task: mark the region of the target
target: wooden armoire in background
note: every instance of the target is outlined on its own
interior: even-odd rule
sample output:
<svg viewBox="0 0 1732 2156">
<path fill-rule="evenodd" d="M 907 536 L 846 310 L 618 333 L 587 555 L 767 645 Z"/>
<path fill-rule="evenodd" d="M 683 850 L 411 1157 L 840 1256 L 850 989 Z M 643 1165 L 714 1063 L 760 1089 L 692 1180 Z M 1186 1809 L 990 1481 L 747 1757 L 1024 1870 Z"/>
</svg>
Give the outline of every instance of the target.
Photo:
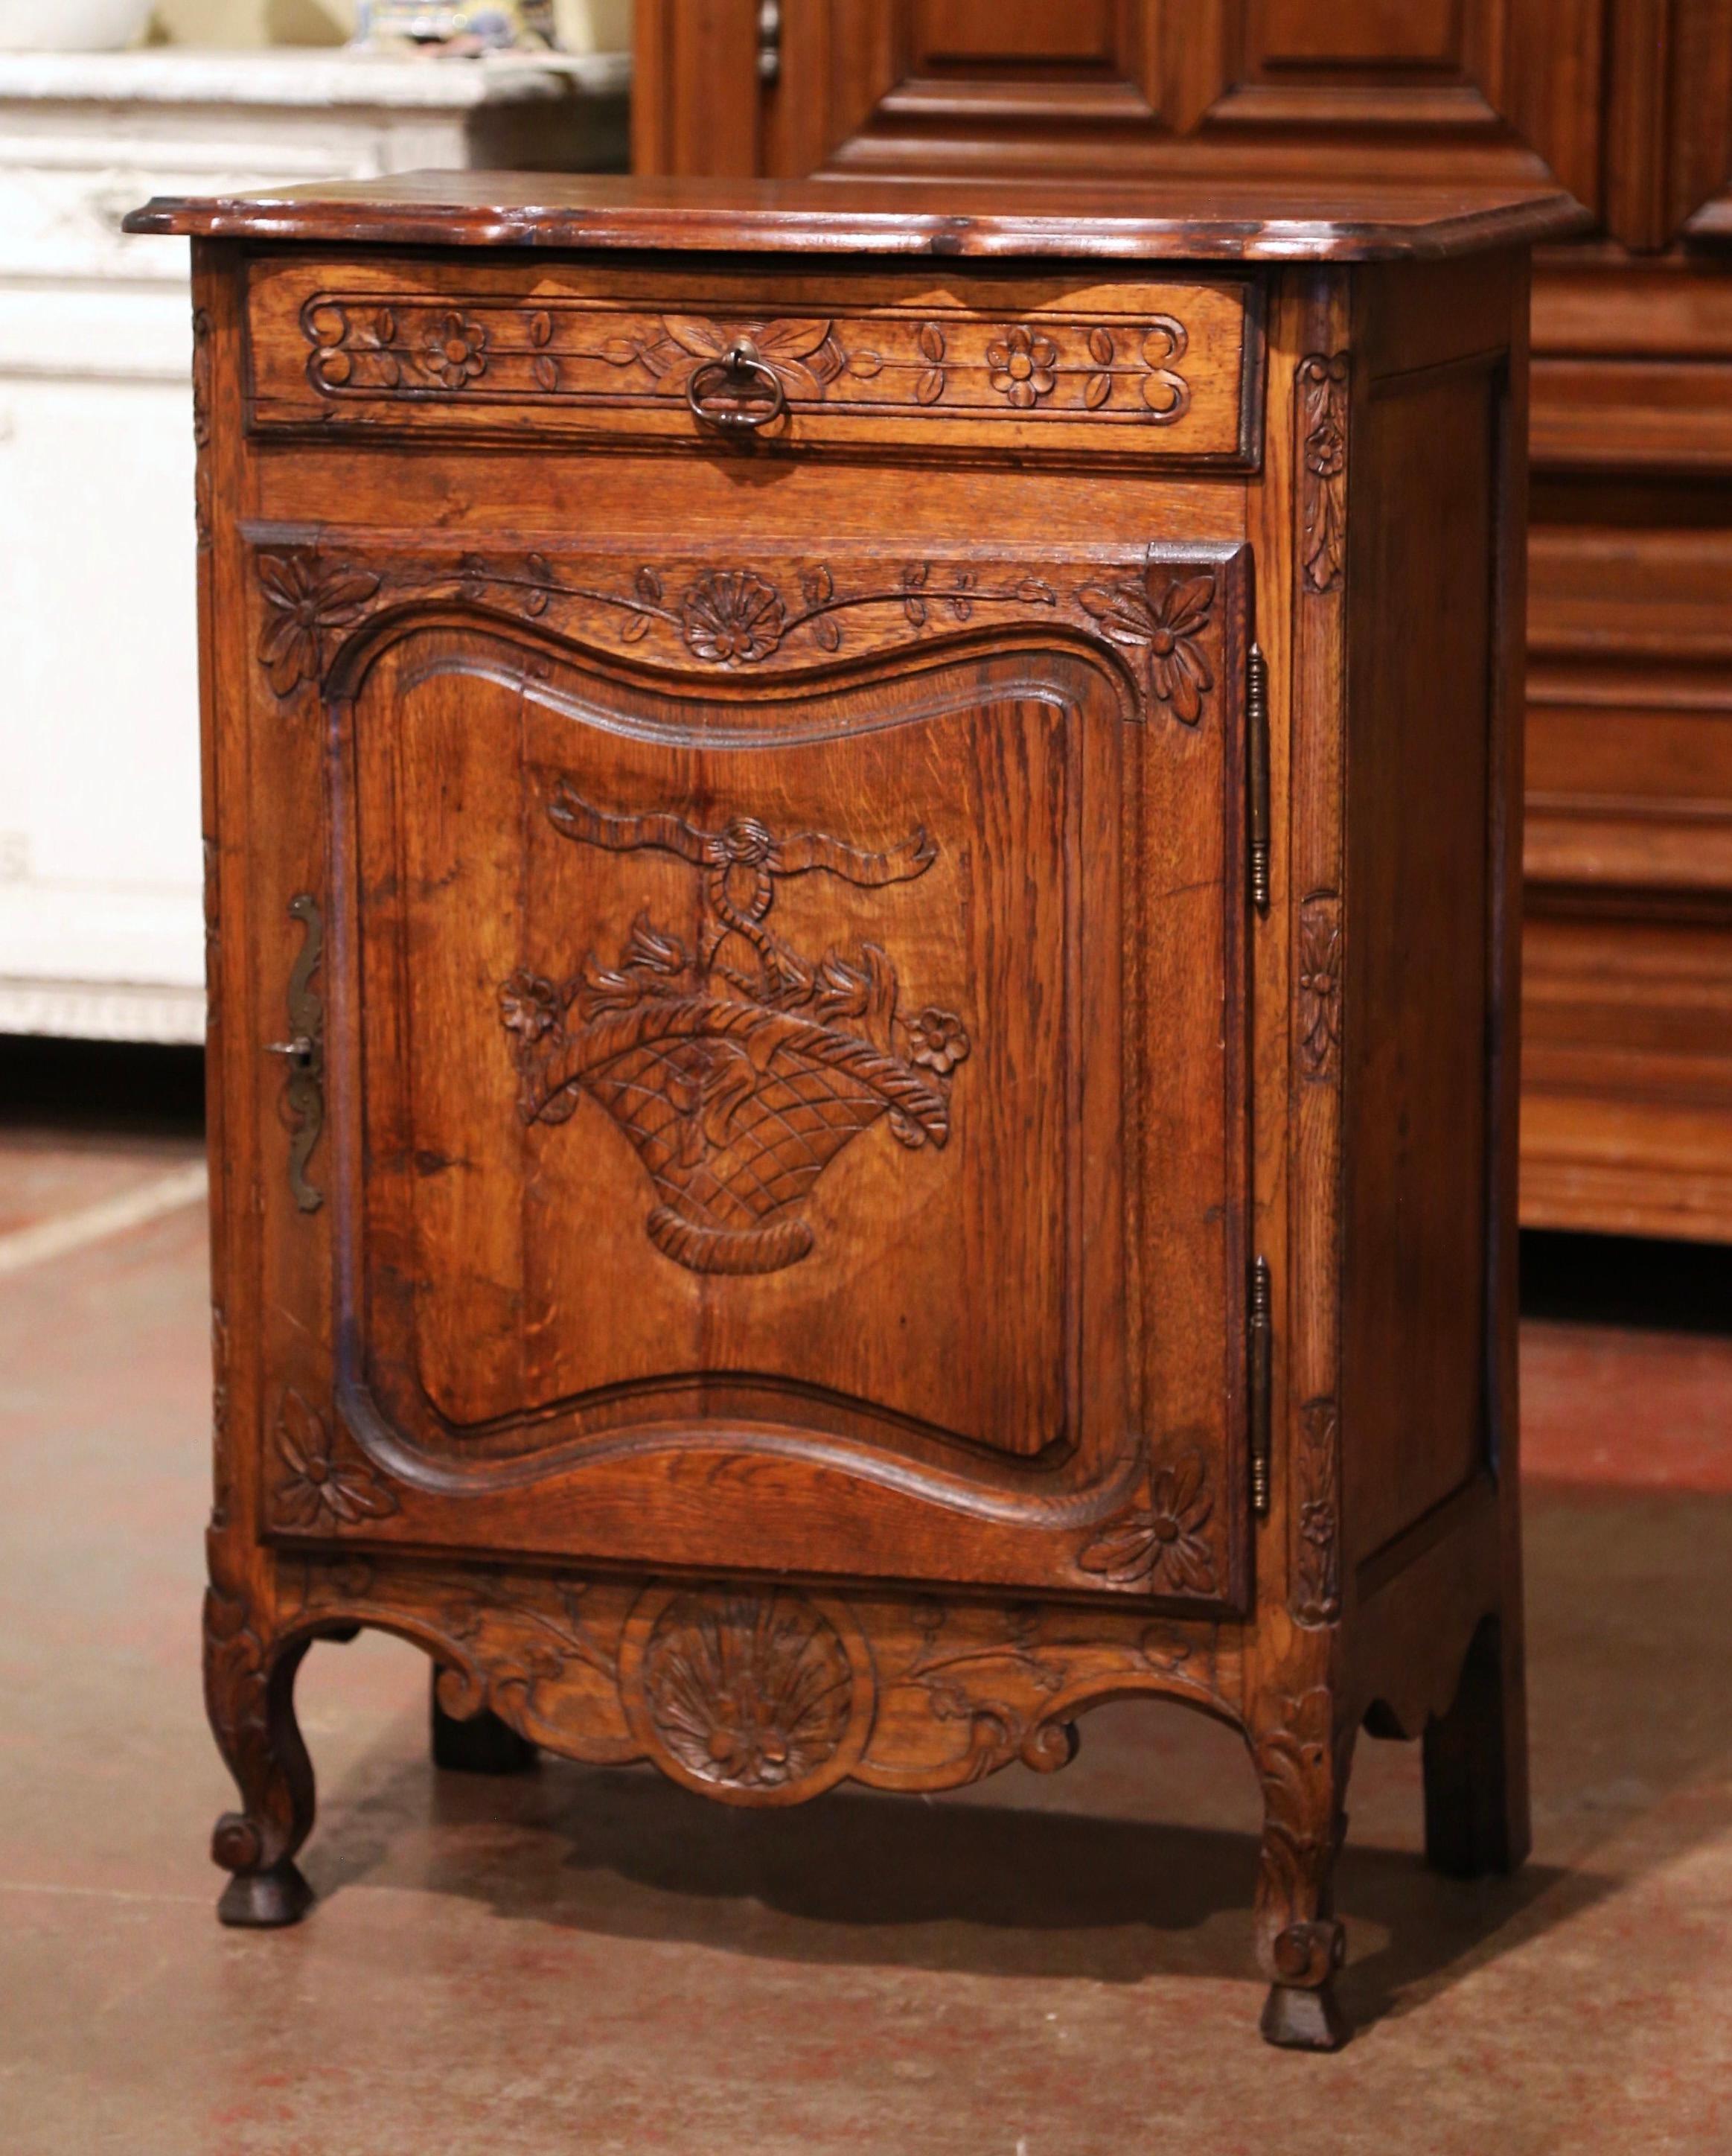
<svg viewBox="0 0 1732 2156">
<path fill-rule="evenodd" d="M 1732 0 L 638 0 L 633 163 L 646 173 L 1115 178 L 1150 189 L 1178 173 L 1250 180 L 1487 179 L 1567 187 L 1593 220 L 1589 237 L 1540 254 L 1534 303 L 1522 1210 L 1524 1224 L 1732 1240 Z"/>
</svg>

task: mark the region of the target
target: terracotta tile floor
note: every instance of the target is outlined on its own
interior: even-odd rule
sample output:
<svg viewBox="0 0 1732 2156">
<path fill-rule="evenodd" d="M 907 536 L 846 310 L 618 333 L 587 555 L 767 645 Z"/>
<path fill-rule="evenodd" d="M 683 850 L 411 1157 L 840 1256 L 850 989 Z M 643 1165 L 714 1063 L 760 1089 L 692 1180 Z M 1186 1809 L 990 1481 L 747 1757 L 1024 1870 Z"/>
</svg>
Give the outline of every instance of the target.
<svg viewBox="0 0 1732 2156">
<path fill-rule="evenodd" d="M 125 1137 L 100 1132 L 79 1133 L 0 1128 L 0 1239 L 149 1189 L 173 1169 L 197 1160 L 198 1152 L 172 1135 Z"/>
<path fill-rule="evenodd" d="M 1521 1878 L 1463 1888 L 1422 1867 L 1415 1750 L 1362 1740 L 1340 1896 L 1353 1945 L 1344 1991 L 1361 2033 L 1334 2059 L 1274 2054 L 1258 2041 L 1248 1909 L 1257 1816 L 1249 1766 L 1231 1736 L 1191 1716 L 1128 1707 L 1091 1717 L 1077 1765 L 1050 1780 L 1013 1770 L 978 1790 L 925 1804 L 848 1794 L 777 1818 L 705 1807 L 639 1769 L 601 1774 L 555 1763 L 504 1784 L 434 1774 L 426 1763 L 424 1667 L 412 1650 L 377 1637 L 313 1653 L 300 1689 L 323 1803 L 305 1866 L 322 1902 L 297 1932 L 247 1936 L 218 1928 L 204 1837 L 229 1791 L 202 1723 L 194 1641 L 206 1487 L 205 1254 L 201 1214 L 191 1208 L 0 1281 L 0 2148 L 9 2156 L 443 2156 L 446 2151 L 697 2156 L 1103 2156 L 1415 2150 L 1425 2156 L 1732 2150 L 1732 1342 L 1543 1323 L 1527 1337 L 1527 1413 L 1535 1462 L 1529 1548 L 1537 1853 Z M 116 1156 L 47 1144 L 0 1152 L 1 1214 L 88 1204 L 113 1188 Z M 189 1157 L 158 1141 L 138 1174 Z"/>
</svg>

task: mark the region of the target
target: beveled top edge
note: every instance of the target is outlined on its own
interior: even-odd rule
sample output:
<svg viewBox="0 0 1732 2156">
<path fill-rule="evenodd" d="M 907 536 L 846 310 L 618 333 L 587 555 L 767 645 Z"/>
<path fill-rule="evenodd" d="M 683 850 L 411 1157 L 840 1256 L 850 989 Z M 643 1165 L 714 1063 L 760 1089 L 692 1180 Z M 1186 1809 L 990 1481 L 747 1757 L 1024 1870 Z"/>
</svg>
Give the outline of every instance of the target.
<svg viewBox="0 0 1732 2156">
<path fill-rule="evenodd" d="M 1073 259 L 1337 262 L 1438 257 L 1558 239 L 1585 228 L 1589 213 L 1564 190 L 1492 191 L 1406 186 L 1375 188 L 1191 182 L 1119 187 L 947 185 L 930 182 L 716 182 L 589 175 L 418 172 L 369 181 L 310 184 L 234 198 L 158 198 L 125 220 L 128 233 L 333 244 L 851 254 L 935 258 L 1046 256 Z"/>
</svg>

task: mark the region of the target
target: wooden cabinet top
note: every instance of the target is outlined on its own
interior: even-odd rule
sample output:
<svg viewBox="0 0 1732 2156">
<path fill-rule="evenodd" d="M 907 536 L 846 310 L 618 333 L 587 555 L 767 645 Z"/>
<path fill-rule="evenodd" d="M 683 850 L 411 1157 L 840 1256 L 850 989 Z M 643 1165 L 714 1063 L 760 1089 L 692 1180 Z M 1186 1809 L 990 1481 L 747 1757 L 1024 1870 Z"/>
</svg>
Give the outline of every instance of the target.
<svg viewBox="0 0 1732 2156">
<path fill-rule="evenodd" d="M 347 244 L 848 253 L 882 255 L 1315 262 L 1437 258 L 1501 245 L 1530 245 L 1580 229 L 1586 213 L 1561 188 L 1522 192 L 1436 187 L 1361 187 L 1207 182 L 1154 188 L 694 182 L 541 174 L 428 171 L 362 182 L 315 184 L 228 198 L 159 198 L 126 220 L 128 232 Z"/>
</svg>

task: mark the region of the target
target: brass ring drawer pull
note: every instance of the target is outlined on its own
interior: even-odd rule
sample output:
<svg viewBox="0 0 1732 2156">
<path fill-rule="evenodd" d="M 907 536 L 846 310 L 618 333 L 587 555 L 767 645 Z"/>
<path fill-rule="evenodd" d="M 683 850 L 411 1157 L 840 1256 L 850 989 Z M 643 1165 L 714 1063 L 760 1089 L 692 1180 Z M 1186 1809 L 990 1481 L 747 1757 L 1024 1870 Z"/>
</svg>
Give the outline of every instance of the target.
<svg viewBox="0 0 1732 2156">
<path fill-rule="evenodd" d="M 723 433 L 756 432 L 777 422 L 787 412 L 787 398 L 781 382 L 773 369 L 761 359 L 751 341 L 741 339 L 730 345 L 720 358 L 707 362 L 694 371 L 688 385 L 688 403 L 694 418 Z"/>
</svg>

